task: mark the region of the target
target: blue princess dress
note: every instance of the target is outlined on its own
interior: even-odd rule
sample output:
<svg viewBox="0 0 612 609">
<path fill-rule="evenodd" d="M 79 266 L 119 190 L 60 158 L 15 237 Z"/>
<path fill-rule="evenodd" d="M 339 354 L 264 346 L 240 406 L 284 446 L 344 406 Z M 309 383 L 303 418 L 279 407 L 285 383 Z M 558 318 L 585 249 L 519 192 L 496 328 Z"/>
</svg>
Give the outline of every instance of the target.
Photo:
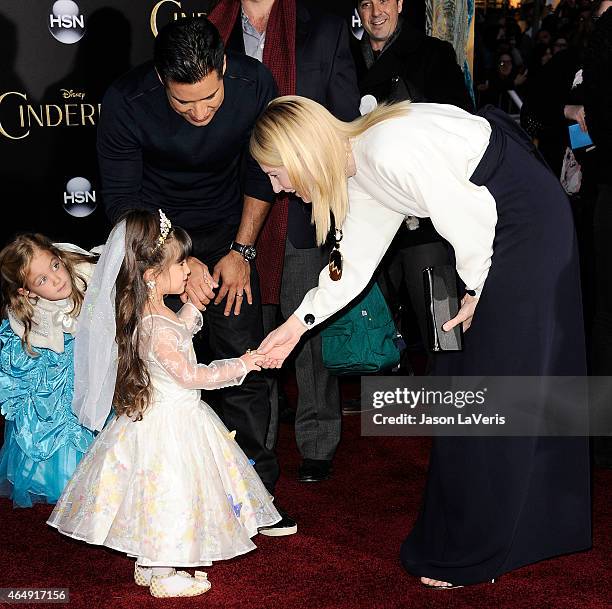
<svg viewBox="0 0 612 609">
<path fill-rule="evenodd" d="M 70 301 L 49 302 L 39 298 L 36 308 L 34 330 L 31 334 L 31 341 L 37 356 L 32 358 L 22 347 L 20 335 L 22 331 L 18 321 L 12 316 L 0 324 L 0 410 L 5 419 L 4 445 L 0 451 L 0 496 L 12 498 L 14 505 L 20 507 L 31 507 L 34 502 L 55 503 L 58 499 L 80 460 L 93 440 L 94 434 L 80 425 L 71 408 L 73 393 L 73 352 L 74 338 L 72 334 L 76 326 L 66 313 L 73 307 Z"/>
</svg>

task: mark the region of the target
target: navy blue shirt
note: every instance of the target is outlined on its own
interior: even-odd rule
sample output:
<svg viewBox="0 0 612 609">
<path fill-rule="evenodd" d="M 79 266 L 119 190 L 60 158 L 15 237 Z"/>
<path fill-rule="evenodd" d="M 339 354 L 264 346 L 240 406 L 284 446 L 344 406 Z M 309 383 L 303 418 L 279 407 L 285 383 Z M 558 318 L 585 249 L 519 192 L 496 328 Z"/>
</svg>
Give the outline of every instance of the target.
<svg viewBox="0 0 612 609">
<path fill-rule="evenodd" d="M 174 223 L 188 230 L 210 227 L 221 224 L 238 226 L 240 222 L 244 195 L 271 202 L 276 199 L 269 180 L 248 152 L 249 137 L 255 122 L 277 91 L 273 76 L 258 60 L 227 51 L 227 69 L 224 76 L 225 99 L 210 123 L 202 127 L 193 126 L 171 108 L 165 90 L 150 62 L 132 70 L 112 84 L 103 100 L 97 136 L 97 147 L 102 183 L 102 193 L 108 216 L 114 222 L 124 212 L 132 208 L 163 209 Z"/>
</svg>

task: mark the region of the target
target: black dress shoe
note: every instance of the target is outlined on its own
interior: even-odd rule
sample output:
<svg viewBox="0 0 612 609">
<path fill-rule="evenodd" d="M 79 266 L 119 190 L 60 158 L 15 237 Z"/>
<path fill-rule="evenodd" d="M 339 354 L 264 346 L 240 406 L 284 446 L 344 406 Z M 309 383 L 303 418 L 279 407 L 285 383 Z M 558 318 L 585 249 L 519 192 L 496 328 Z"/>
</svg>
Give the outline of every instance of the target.
<svg viewBox="0 0 612 609">
<path fill-rule="evenodd" d="M 361 398 L 356 398 L 342 401 L 342 415 L 346 416 L 355 415 L 360 415 L 362 411 L 361 402 Z"/>
<path fill-rule="evenodd" d="M 259 528 L 258 531 L 261 535 L 277 537 L 275 536 L 288 536 L 297 533 L 297 523 L 283 510 L 280 507 L 276 506 L 276 508 L 282 518 L 280 521 L 273 525 L 265 527 Z"/>
<path fill-rule="evenodd" d="M 298 471 L 298 480 L 301 482 L 320 482 L 329 479 L 331 474 L 331 461 L 325 460 L 304 459 Z"/>
</svg>

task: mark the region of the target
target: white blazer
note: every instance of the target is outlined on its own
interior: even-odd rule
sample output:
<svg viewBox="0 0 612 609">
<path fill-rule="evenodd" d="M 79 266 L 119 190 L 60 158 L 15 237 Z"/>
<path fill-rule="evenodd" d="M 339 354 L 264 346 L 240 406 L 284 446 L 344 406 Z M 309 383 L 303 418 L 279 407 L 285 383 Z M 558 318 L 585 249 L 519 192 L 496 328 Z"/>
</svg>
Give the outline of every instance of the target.
<svg viewBox="0 0 612 609">
<path fill-rule="evenodd" d="M 458 274 L 469 289 L 473 289 L 480 297 L 490 266 L 497 219 L 496 202 L 486 187 L 473 185 L 469 180 L 488 146 L 491 128 L 487 120 L 450 105 L 417 103 L 411 105 L 406 116 L 385 121 L 371 128 L 351 143 L 357 171 L 348 181 L 349 211 L 342 228 L 343 236 L 340 247 L 343 258 L 343 275 L 338 282 L 331 281 L 327 267 L 321 272 L 318 286 L 309 291 L 295 313 L 308 328 L 317 325 L 341 309 L 358 295 L 366 286 L 406 216 L 430 217 L 436 230 L 454 247 Z"/>
</svg>

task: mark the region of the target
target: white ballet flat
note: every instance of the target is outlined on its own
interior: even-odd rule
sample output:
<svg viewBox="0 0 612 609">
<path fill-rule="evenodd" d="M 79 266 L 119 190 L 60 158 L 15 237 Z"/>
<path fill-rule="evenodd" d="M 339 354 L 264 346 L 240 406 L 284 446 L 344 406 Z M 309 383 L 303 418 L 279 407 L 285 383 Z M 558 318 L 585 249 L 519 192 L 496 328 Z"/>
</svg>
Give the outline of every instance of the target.
<svg viewBox="0 0 612 609">
<path fill-rule="evenodd" d="M 152 574 L 153 572 L 151 567 L 144 567 L 139 565 L 135 562 L 134 573 L 134 580 L 137 585 L 142 586 L 149 586 L 151 582 Z M 172 571 L 167 575 L 172 575 L 176 574 L 176 570 L 172 568 Z"/>
<path fill-rule="evenodd" d="M 186 597 L 191 597 L 200 595 L 205 593 L 211 588 L 211 584 L 207 578 L 207 573 L 199 571 L 195 571 L 194 577 L 184 571 L 177 571 L 174 575 L 194 580 L 192 585 L 177 593 L 170 592 L 164 585 L 164 580 L 168 579 L 172 575 L 160 576 L 152 576 L 150 586 L 150 594 L 157 598 Z"/>
</svg>

